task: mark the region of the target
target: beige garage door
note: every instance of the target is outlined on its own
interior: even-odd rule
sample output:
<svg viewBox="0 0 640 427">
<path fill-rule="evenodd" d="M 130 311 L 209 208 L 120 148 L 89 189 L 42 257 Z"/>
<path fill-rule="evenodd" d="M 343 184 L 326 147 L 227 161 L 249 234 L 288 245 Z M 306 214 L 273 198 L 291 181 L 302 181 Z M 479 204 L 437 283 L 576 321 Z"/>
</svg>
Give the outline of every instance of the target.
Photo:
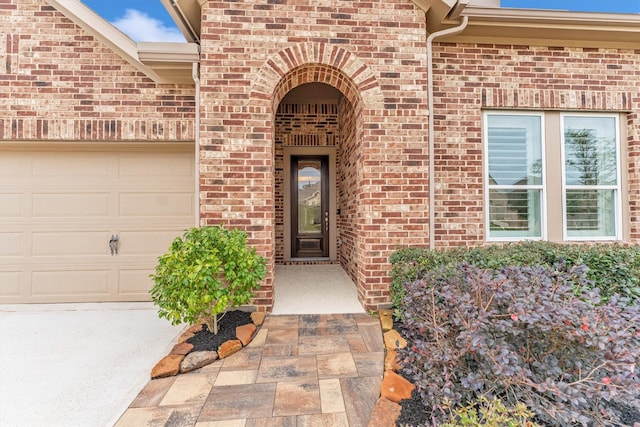
<svg viewBox="0 0 640 427">
<path fill-rule="evenodd" d="M 0 303 L 137 301 L 149 299 L 148 291 L 153 284 L 148 276 L 154 269 L 157 257 L 166 251 L 171 241 L 194 222 L 194 172 L 193 147 L 174 147 L 158 145 L 140 145 L 133 147 L 121 145 L 107 148 L 66 147 L 53 150 L 44 146 L 18 150 L 0 147 Z M 109 241 L 117 236 L 117 253 L 112 253 Z"/>
</svg>

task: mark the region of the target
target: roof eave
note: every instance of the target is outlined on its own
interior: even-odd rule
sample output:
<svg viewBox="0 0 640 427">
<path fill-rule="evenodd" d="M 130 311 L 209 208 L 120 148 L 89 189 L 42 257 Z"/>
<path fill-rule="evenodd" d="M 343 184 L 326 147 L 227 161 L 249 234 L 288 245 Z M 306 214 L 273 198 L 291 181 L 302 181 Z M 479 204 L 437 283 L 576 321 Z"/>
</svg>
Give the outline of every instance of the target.
<svg viewBox="0 0 640 427">
<path fill-rule="evenodd" d="M 140 51 L 139 46 L 130 38 L 78 0 L 46 0 L 50 5 L 63 14 L 69 19 L 108 47 L 130 64 L 157 83 L 162 84 L 194 84 L 191 74 L 191 66 L 185 68 L 182 64 L 187 57 L 191 62 L 199 62 L 198 45 L 191 43 L 159 43 L 156 49 L 165 48 L 171 45 L 183 45 L 179 47 L 175 46 L 164 54 L 161 62 L 157 60 L 151 60 L 147 57 L 145 62 L 141 58 L 141 52 L 143 57 L 152 49 L 148 46 L 156 43 L 142 43 L 146 50 Z M 174 63 L 176 69 L 170 73 L 166 72 L 167 67 Z"/>
<path fill-rule="evenodd" d="M 570 46 L 588 46 L 636 49 L 640 47 L 640 14 L 628 14 L 575 12 L 552 10 L 498 8 L 467 7 L 461 14 L 469 17 L 469 24 L 464 33 L 451 38 L 451 40 L 470 41 L 508 40 L 525 43 L 557 41 Z"/>
</svg>

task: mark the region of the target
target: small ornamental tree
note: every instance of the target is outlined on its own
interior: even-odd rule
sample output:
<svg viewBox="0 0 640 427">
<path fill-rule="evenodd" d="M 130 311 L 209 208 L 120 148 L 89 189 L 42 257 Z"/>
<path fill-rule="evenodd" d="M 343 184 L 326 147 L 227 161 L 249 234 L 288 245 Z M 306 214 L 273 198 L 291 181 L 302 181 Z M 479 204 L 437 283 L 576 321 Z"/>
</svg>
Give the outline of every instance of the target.
<svg viewBox="0 0 640 427">
<path fill-rule="evenodd" d="M 183 323 L 195 323 L 203 318 L 210 332 L 218 334 L 218 322 L 228 309 L 249 303 L 266 273 L 266 261 L 247 245 L 247 233 L 236 229 L 232 230 L 217 226 L 190 229 L 172 242 L 167 253 L 158 258 L 155 274 L 149 275 L 155 283 L 150 292 L 153 301 L 159 308 L 159 317 L 168 319 L 173 325 Z"/>
</svg>

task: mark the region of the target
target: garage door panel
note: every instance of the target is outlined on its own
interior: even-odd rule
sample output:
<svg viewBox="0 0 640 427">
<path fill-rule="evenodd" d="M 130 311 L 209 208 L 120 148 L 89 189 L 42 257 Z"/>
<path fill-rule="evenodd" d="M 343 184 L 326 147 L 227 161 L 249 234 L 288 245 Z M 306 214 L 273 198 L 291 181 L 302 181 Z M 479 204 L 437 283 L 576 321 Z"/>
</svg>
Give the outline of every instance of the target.
<svg viewBox="0 0 640 427">
<path fill-rule="evenodd" d="M 0 282 L 3 286 L 0 286 L 0 296 L 5 297 L 17 297 L 21 296 L 22 282 L 22 273 L 19 271 L 10 271 L 6 272 L 0 272 Z"/>
<path fill-rule="evenodd" d="M 151 193 L 140 192 L 138 193 L 128 193 L 120 194 L 120 215 L 127 217 L 153 217 L 172 216 L 193 217 L 194 203 L 193 195 L 182 192 L 166 193 L 159 193 L 155 192 Z"/>
<path fill-rule="evenodd" d="M 75 180 L 81 177 L 109 177 L 112 166 L 114 154 L 110 153 L 103 153 L 98 156 L 91 152 L 85 153 L 62 152 L 58 153 L 49 152 L 45 154 L 39 154 L 34 157 L 33 164 L 33 171 L 32 175 L 37 178 L 44 177 L 69 177 Z"/>
<path fill-rule="evenodd" d="M 24 166 L 24 162 L 22 160 L 23 156 L 0 156 L 0 177 L 4 178 L 8 178 L 12 177 L 19 178 L 24 175 L 23 170 Z"/>
<path fill-rule="evenodd" d="M 23 204 L 22 205 L 23 198 L 23 194 L 0 194 L 0 217 L 6 218 L 17 217 L 24 217 Z"/>
<path fill-rule="evenodd" d="M 130 254 L 135 255 L 146 255 L 155 256 L 164 253 L 168 250 L 170 244 L 174 239 L 183 233 L 170 230 L 167 231 L 130 231 L 122 232 L 118 235 L 120 240 L 119 245 L 121 255 L 125 256 Z"/>
<path fill-rule="evenodd" d="M 52 296 L 105 295 L 109 295 L 109 286 L 110 270 L 98 270 L 84 271 L 78 270 L 68 271 L 32 271 L 31 280 L 32 296 Z"/>
<path fill-rule="evenodd" d="M 155 270 L 147 269 L 142 270 L 136 269 L 127 270 L 122 268 L 119 273 L 119 295 L 147 295 L 153 285 L 153 281 L 148 277 Z"/>
<path fill-rule="evenodd" d="M 16 257 L 22 255 L 23 241 L 24 237 L 24 233 L 19 233 L 7 232 L 5 233 L 0 233 L 0 257 Z"/>
<path fill-rule="evenodd" d="M 33 194 L 33 217 L 85 217 L 89 216 L 96 217 L 105 217 L 109 215 L 109 201 L 110 195 L 106 193 L 74 194 L 64 193 L 51 193 L 47 194 Z"/>
<path fill-rule="evenodd" d="M 194 176 L 193 159 L 187 156 L 171 156 L 150 158 L 147 153 L 135 153 L 120 158 L 119 165 L 119 173 L 121 177 L 146 177 L 155 181 L 176 183 L 174 182 L 191 183 Z"/>
<path fill-rule="evenodd" d="M 110 236 L 108 232 L 72 232 L 50 233 L 33 232 L 32 241 L 32 255 L 35 256 L 78 256 L 82 257 L 108 254 L 108 244 Z"/>
</svg>

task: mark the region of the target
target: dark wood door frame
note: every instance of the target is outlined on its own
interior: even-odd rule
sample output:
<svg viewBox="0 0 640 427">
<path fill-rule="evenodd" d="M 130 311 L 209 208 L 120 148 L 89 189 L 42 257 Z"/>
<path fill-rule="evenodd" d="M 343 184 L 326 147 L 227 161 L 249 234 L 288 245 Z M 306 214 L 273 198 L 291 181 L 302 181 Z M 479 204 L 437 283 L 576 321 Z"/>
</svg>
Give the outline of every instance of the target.
<svg viewBox="0 0 640 427">
<path fill-rule="evenodd" d="M 291 184 L 290 188 L 291 206 L 291 254 L 292 258 L 322 258 L 329 257 L 330 218 L 329 203 L 329 156 L 325 155 L 291 155 Z M 299 215 L 301 212 L 299 208 L 299 174 L 299 164 L 310 163 L 317 162 L 320 166 L 320 195 L 319 218 L 317 218 L 318 212 L 315 213 L 314 225 L 319 221 L 319 230 L 315 232 L 299 230 Z"/>
</svg>

